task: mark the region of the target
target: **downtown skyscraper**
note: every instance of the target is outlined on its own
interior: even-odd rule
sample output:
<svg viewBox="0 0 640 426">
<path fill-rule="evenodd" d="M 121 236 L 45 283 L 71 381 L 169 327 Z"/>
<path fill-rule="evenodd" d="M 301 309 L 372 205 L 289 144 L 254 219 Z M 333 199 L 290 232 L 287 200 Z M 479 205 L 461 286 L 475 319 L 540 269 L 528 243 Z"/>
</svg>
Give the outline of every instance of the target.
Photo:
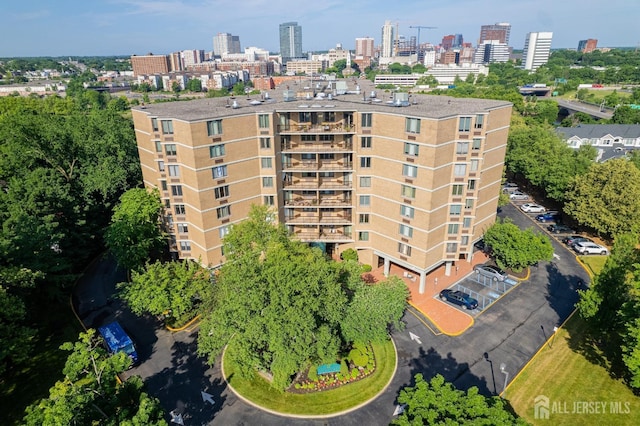
<svg viewBox="0 0 640 426">
<path fill-rule="evenodd" d="M 281 55 L 283 64 L 284 64 L 293 59 L 303 58 L 302 45 L 302 27 L 296 22 L 287 22 L 280 24 L 279 28 L 280 50 L 280 55 Z"/>
</svg>

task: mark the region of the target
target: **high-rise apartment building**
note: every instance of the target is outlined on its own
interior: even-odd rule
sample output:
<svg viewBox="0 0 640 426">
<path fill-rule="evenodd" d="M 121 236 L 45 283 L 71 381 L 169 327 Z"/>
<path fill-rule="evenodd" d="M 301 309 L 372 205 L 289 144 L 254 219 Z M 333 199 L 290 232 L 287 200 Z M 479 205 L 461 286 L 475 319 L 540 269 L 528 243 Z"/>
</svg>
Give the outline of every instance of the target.
<svg viewBox="0 0 640 426">
<path fill-rule="evenodd" d="M 477 46 L 474 57 L 473 62 L 479 64 L 487 64 L 497 62 L 508 62 L 510 57 L 510 50 L 508 45 L 497 40 L 486 40 L 481 44 Z"/>
<path fill-rule="evenodd" d="M 597 39 L 588 39 L 586 40 L 580 40 L 578 46 L 578 52 L 585 53 L 590 53 L 596 50 L 597 48 Z"/>
<path fill-rule="evenodd" d="M 500 43 L 509 44 L 509 41 L 511 26 L 509 23 L 497 23 L 490 25 L 482 25 L 481 28 L 480 37 L 478 43 L 481 44 L 488 40 L 498 40 Z"/>
<path fill-rule="evenodd" d="M 303 57 L 302 44 L 302 27 L 296 22 L 289 22 L 280 24 L 279 28 L 280 48 L 280 53 L 284 64 L 292 59 L 299 59 Z"/>
<path fill-rule="evenodd" d="M 174 70 L 170 62 L 170 55 L 156 55 L 150 54 L 141 56 L 135 55 L 131 55 L 131 61 L 134 77 L 141 75 L 164 74 Z"/>
<path fill-rule="evenodd" d="M 373 57 L 374 53 L 374 39 L 370 37 L 366 37 L 362 38 L 356 38 L 355 43 L 355 53 L 356 57 L 369 58 Z"/>
<path fill-rule="evenodd" d="M 527 34 L 525 41 L 522 58 L 522 65 L 524 69 L 534 71 L 541 66 L 547 63 L 550 54 L 553 32 L 531 32 Z"/>
<path fill-rule="evenodd" d="M 214 36 L 213 41 L 213 47 L 214 55 L 221 56 L 227 54 L 237 54 L 242 53 L 240 41 L 239 36 L 234 36 L 228 33 L 219 33 Z"/>
<path fill-rule="evenodd" d="M 394 29 L 392 23 L 389 21 L 385 21 L 385 23 L 382 27 L 381 34 L 381 45 L 380 56 L 384 58 L 389 58 L 394 56 L 394 42 L 395 44 L 394 35 Z"/>
<path fill-rule="evenodd" d="M 512 106 L 509 102 L 483 99 L 465 99 L 414 94 L 398 93 L 391 102 L 373 102 L 361 94 L 376 88 L 367 80 L 352 88 L 346 80 L 317 84 L 293 83 L 284 90 L 270 92 L 250 101 L 246 99 L 212 98 L 134 107 L 132 112 L 145 187 L 158 189 L 164 205 L 164 221 L 170 236 L 170 249 L 179 258 L 199 259 L 203 264 L 214 268 L 225 262 L 222 243 L 231 226 L 245 219 L 252 204 L 269 205 L 294 238 L 317 245 L 334 257 L 349 247 L 357 250 L 361 261 L 375 266 L 397 264 L 415 272 L 424 291 L 426 273 L 443 264 L 450 273 L 456 262 L 470 261 L 474 243 L 495 220 Z M 337 88 L 339 103 L 331 98 Z"/>
</svg>

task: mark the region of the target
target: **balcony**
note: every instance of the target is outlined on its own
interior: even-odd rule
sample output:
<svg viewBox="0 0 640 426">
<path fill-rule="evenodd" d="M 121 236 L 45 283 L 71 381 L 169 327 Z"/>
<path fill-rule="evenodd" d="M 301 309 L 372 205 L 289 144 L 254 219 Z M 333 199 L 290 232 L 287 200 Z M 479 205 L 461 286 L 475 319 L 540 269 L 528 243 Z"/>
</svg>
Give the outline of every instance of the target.
<svg viewBox="0 0 640 426">
<path fill-rule="evenodd" d="M 289 171 L 293 172 L 298 171 L 302 172 L 313 171 L 353 171 L 353 161 L 305 161 L 293 160 L 293 161 L 283 164 L 283 171 Z"/>
<path fill-rule="evenodd" d="M 348 213 L 342 213 L 344 214 L 336 213 L 328 214 L 320 212 L 320 214 L 306 213 L 296 214 L 285 219 L 285 223 L 288 225 L 301 224 L 310 224 L 333 225 L 351 225 L 352 216 Z"/>
<path fill-rule="evenodd" d="M 348 124 L 343 121 L 338 121 L 336 122 L 308 123 L 302 123 L 292 122 L 287 125 L 278 124 L 277 129 L 278 133 L 283 134 L 294 134 L 317 133 L 347 134 L 356 133 L 356 126 L 352 124 Z"/>
<path fill-rule="evenodd" d="M 344 152 L 353 152 L 353 142 L 342 141 L 312 142 L 297 142 L 291 141 L 286 143 L 281 144 L 281 149 L 282 153 L 321 153 Z"/>
<path fill-rule="evenodd" d="M 302 197 L 296 197 L 289 200 L 285 200 L 284 204 L 288 207 L 311 207 L 309 206 L 318 207 L 329 207 L 348 208 L 352 208 L 352 202 L 350 197 L 322 197 L 318 198 Z"/>
<path fill-rule="evenodd" d="M 335 230 L 335 232 L 329 232 L 325 231 L 321 232 L 313 232 L 305 231 L 307 232 L 298 231 L 294 232 L 293 236 L 299 240 L 304 242 L 308 242 L 321 241 L 326 242 L 345 243 L 354 242 L 350 234 L 346 234 L 339 230 Z"/>
<path fill-rule="evenodd" d="M 287 190 L 303 190 L 307 189 L 332 190 L 347 190 L 352 189 L 352 182 L 345 182 L 341 180 L 320 179 L 294 179 L 291 181 L 283 181 L 283 188 Z"/>
</svg>

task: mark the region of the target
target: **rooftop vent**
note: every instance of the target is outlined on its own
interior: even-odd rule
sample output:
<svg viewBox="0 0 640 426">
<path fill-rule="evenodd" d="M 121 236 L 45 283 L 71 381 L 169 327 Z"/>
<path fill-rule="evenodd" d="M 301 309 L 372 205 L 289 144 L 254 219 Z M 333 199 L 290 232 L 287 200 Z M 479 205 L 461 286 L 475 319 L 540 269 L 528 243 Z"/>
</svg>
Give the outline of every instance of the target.
<svg viewBox="0 0 640 426">
<path fill-rule="evenodd" d="M 233 109 L 235 109 L 239 108 L 239 105 L 236 100 L 234 100 L 232 106 Z"/>
</svg>

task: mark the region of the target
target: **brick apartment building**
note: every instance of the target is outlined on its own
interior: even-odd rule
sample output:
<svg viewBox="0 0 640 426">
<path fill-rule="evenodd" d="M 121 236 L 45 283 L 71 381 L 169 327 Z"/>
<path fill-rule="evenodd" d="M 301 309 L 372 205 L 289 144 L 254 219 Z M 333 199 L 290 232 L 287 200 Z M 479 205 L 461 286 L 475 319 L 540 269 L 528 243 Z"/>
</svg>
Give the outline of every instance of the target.
<svg viewBox="0 0 640 426">
<path fill-rule="evenodd" d="M 170 232 L 171 249 L 177 257 L 199 259 L 204 264 L 214 268 L 225 262 L 221 244 L 230 227 L 246 218 L 252 204 L 270 205 L 294 238 L 320 246 L 334 256 L 351 247 L 358 250 L 361 262 L 389 267 L 392 262 L 415 272 L 424 291 L 425 273 L 445 263 L 448 272 L 456 262 L 469 261 L 474 244 L 495 219 L 512 105 L 504 101 L 398 94 L 381 99 L 373 96 L 373 86 L 367 81 L 348 81 L 347 91 L 344 84 L 305 81 L 249 98 L 215 98 L 133 107 L 133 116 L 145 187 L 158 188 L 165 207 L 165 222 Z"/>
<path fill-rule="evenodd" d="M 171 71 L 175 71 L 181 68 L 174 69 L 169 55 L 156 55 L 150 54 L 141 56 L 133 55 L 131 57 L 131 61 L 134 77 L 141 75 L 165 74 Z"/>
</svg>

